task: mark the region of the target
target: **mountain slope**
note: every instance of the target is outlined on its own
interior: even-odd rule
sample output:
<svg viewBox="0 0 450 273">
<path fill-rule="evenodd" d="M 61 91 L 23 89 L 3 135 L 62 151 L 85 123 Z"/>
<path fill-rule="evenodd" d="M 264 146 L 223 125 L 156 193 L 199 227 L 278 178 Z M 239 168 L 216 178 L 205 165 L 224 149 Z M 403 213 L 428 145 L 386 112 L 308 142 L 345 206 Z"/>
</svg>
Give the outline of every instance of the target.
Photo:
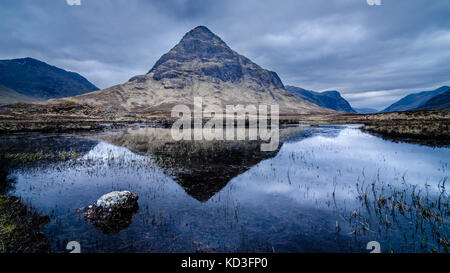
<svg viewBox="0 0 450 273">
<path fill-rule="evenodd" d="M 286 86 L 286 90 L 301 97 L 302 98 L 319 106 L 327 108 L 338 111 L 350 112 L 351 113 L 356 113 L 356 112 L 345 99 L 341 97 L 340 93 L 337 91 L 332 91 L 316 92 L 293 86 Z"/>
<path fill-rule="evenodd" d="M 280 113 L 288 114 L 295 113 L 300 114 L 313 113 L 330 113 L 328 109 L 321 108 L 294 95 L 285 90 L 282 82 L 276 73 L 264 69 L 243 56 L 230 49 L 219 37 L 203 26 L 199 26 L 185 34 L 179 43 L 167 53 L 162 56 L 147 74 L 133 77 L 128 82 L 102 90 L 66 99 L 78 102 L 98 104 L 110 107 L 116 107 L 135 112 L 170 113 L 172 107 L 179 104 L 192 105 L 194 97 L 203 97 L 203 105 L 221 105 L 224 109 L 225 105 L 272 104 L 279 104 Z"/>
<path fill-rule="evenodd" d="M 426 103 L 430 99 L 447 91 L 450 87 L 446 86 L 444 86 L 432 91 L 424 91 L 419 93 L 415 93 L 408 95 L 386 108 L 381 112 L 386 112 L 403 111 L 412 110 L 421 106 Z"/>
<path fill-rule="evenodd" d="M 426 103 L 415 109 L 420 110 L 443 110 L 450 109 L 450 87 L 446 92 L 436 96 L 427 101 Z"/>
<path fill-rule="evenodd" d="M 32 58 L 24 58 L 22 59 L 0 60 L 0 84 L 5 86 L 23 95 L 39 99 L 48 98 L 57 98 L 77 95 L 92 91 L 99 89 L 79 74 L 73 72 L 69 72 L 64 70 Z"/>
<path fill-rule="evenodd" d="M 21 94 L 13 90 L 2 85 L 0 85 L 0 105 L 10 104 L 14 103 L 23 102 L 31 102 L 36 100 L 32 98 Z"/>
</svg>

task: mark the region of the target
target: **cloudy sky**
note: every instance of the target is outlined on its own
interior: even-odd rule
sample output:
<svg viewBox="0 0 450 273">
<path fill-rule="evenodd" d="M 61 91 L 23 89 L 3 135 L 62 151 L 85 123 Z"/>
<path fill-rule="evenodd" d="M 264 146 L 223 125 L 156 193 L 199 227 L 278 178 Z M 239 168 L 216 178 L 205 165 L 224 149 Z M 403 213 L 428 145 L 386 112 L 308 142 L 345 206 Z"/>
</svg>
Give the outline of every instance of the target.
<svg viewBox="0 0 450 273">
<path fill-rule="evenodd" d="M 382 109 L 403 96 L 414 91 L 429 90 L 450 83 L 450 0 L 381 0 L 382 6 L 369 6 L 365 0 L 205 0 L 81 0 L 81 6 L 69 6 L 65 0 L 0 0 L 0 60 L 30 56 L 68 70 L 80 73 L 101 88 L 124 82 L 135 75 L 146 73 L 160 57 L 178 42 L 186 32 L 198 25 L 205 25 L 222 38 L 231 48 L 244 55 L 263 67 L 277 72 L 285 85 L 293 85 L 317 91 L 336 89 L 355 107 L 370 107 Z"/>
</svg>

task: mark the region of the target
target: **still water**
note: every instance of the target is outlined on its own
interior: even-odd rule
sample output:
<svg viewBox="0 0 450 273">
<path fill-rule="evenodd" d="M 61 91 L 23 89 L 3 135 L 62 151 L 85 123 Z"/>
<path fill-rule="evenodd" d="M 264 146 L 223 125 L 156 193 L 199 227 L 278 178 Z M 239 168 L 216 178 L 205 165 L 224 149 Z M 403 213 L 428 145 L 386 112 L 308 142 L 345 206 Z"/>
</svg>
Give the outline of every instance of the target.
<svg viewBox="0 0 450 273">
<path fill-rule="evenodd" d="M 24 203 L 42 214 L 49 215 L 51 220 L 45 227 L 44 232 L 51 242 L 53 252 L 64 252 L 68 241 L 79 241 L 82 252 L 367 252 L 366 246 L 369 241 L 379 241 L 382 252 L 447 252 L 449 239 L 449 198 L 445 188 L 449 175 L 450 148 L 391 142 L 363 132 L 355 124 L 341 126 L 295 127 L 282 130 L 283 140 L 276 152 L 260 152 L 260 144 L 229 142 L 200 142 L 176 143 L 169 141 L 170 131 L 166 129 L 133 127 L 109 132 L 57 135 L 18 135 L 2 137 L 2 153 L 14 154 L 39 153 L 46 160 L 31 160 L 9 167 L 7 176 L 11 183 L 7 193 L 20 197 Z M 139 208 L 128 226 L 114 232 L 106 232 L 91 225 L 77 209 L 90 205 L 102 195 L 115 190 L 128 190 L 139 194 Z M 63 155 L 46 157 L 41 154 Z"/>
</svg>

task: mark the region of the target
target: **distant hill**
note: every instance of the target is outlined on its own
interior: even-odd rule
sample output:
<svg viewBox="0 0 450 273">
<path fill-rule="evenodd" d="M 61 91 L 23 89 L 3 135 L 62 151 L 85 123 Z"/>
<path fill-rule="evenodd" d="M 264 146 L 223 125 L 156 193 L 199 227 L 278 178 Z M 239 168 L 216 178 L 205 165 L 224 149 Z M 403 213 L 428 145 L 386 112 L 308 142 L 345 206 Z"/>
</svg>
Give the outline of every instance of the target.
<svg viewBox="0 0 450 273">
<path fill-rule="evenodd" d="M 352 108 L 358 113 L 363 114 L 367 114 L 378 113 L 379 111 L 375 109 L 371 108 Z"/>
<path fill-rule="evenodd" d="M 403 111 L 412 110 L 422 106 L 423 105 L 432 98 L 441 94 L 447 91 L 450 87 L 446 86 L 443 86 L 435 90 L 429 91 L 425 91 L 408 95 L 396 102 L 382 111 L 382 112 L 386 112 Z"/>
<path fill-rule="evenodd" d="M 450 109 L 450 90 L 449 88 L 446 92 L 434 97 L 429 100 L 424 104 L 416 109 L 419 110 L 443 110 Z"/>
<path fill-rule="evenodd" d="M 58 98 L 72 96 L 98 90 L 98 88 L 80 75 L 73 72 L 69 72 L 64 70 L 32 58 L 21 58 L 23 59 L 0 60 L 0 84 L 25 96 L 37 99 Z"/>
<path fill-rule="evenodd" d="M 334 110 L 348 112 L 353 113 L 357 113 L 345 99 L 341 97 L 340 93 L 337 91 L 331 91 L 317 92 L 293 86 L 288 86 L 284 86 L 288 91 L 301 97 L 302 98 L 319 106 L 327 108 Z"/>
<path fill-rule="evenodd" d="M 186 33 L 179 43 L 171 49 L 159 59 L 147 74 L 134 76 L 128 82 L 101 90 L 68 98 L 56 100 L 72 101 L 124 109 L 133 112 L 140 112 L 170 114 L 173 107 L 180 104 L 193 106 L 194 97 L 202 97 L 204 105 L 219 105 L 223 108 L 227 105 L 241 105 L 258 104 L 279 105 L 280 114 L 333 113 L 330 109 L 322 108 L 299 97 L 285 90 L 282 81 L 275 72 L 264 69 L 244 56 L 234 51 L 218 36 L 204 26 L 199 26 Z"/>
<path fill-rule="evenodd" d="M 0 105 L 10 104 L 20 102 L 31 102 L 35 100 L 37 100 L 36 99 L 26 96 L 15 91 L 2 85 L 0 85 Z"/>
</svg>

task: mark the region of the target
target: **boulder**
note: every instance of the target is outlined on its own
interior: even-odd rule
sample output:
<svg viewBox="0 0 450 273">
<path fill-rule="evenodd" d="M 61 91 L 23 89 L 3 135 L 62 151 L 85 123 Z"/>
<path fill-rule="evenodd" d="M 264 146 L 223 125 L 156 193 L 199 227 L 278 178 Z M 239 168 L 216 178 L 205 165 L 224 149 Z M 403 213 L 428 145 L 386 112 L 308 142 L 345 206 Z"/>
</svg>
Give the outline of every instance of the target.
<svg viewBox="0 0 450 273">
<path fill-rule="evenodd" d="M 84 215 L 85 219 L 90 221 L 93 225 L 104 233 L 116 233 L 130 225 L 133 215 L 138 211 L 138 195 L 127 191 L 114 191 L 100 197 L 93 205 L 89 206 L 88 210 Z"/>
</svg>

